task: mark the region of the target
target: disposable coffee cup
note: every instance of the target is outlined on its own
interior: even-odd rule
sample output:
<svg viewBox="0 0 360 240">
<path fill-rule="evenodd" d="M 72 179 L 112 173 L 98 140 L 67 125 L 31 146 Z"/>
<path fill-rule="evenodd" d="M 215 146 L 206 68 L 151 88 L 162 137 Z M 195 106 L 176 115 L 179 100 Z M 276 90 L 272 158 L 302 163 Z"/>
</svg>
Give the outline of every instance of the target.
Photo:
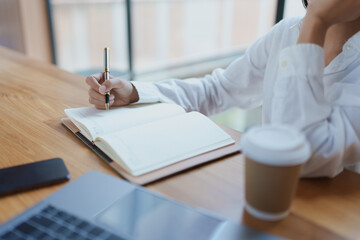
<svg viewBox="0 0 360 240">
<path fill-rule="evenodd" d="M 266 125 L 261 127 L 255 127 L 251 129 L 243 136 L 241 141 L 242 151 L 245 156 L 245 197 L 246 201 L 245 208 L 248 213 L 255 217 L 263 220 L 274 221 L 280 220 L 286 217 L 289 213 L 292 200 L 295 194 L 301 167 L 309 158 L 311 154 L 311 149 L 304 135 L 291 127 Z"/>
</svg>

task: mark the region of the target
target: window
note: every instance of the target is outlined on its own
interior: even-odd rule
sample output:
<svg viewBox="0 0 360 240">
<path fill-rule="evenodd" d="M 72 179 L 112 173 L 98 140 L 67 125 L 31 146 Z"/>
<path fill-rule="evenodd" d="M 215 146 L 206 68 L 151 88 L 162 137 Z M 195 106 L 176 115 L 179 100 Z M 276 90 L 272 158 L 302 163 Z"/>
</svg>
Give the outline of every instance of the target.
<svg viewBox="0 0 360 240">
<path fill-rule="evenodd" d="M 256 39 L 265 33 L 273 26 L 274 22 L 277 0 L 131 0 L 131 19 L 133 72 L 137 75 L 179 68 L 186 65 L 183 69 L 190 69 L 188 73 L 176 74 L 180 77 L 200 74 L 207 72 L 216 67 L 224 67 L 237 57 Z M 126 4 L 125 0 L 50 0 L 54 41 L 57 65 L 69 71 L 84 73 L 102 71 L 103 59 L 103 47 L 108 46 L 111 50 L 111 63 L 112 73 L 128 71 L 128 58 Z M 207 67 L 193 67 L 198 66 L 207 61 Z"/>
<path fill-rule="evenodd" d="M 222 57 L 239 54 L 257 38 L 269 30 L 273 24 L 275 9 L 275 1 L 268 0 L 264 1 L 252 0 L 214 0 L 152 1 L 141 1 L 133 1 L 134 56 L 135 71 L 140 72 L 152 71 L 158 69 L 205 61 L 215 58 L 221 59 Z"/>
<path fill-rule="evenodd" d="M 111 47 L 111 59 L 112 67 L 122 72 L 127 70 L 126 24 L 125 1 L 87 0 L 50 0 L 52 22 L 55 53 L 56 53 L 55 60 L 58 66 L 69 71 L 82 73 L 86 74 L 90 70 L 93 72 L 103 71 L 103 51 L 104 47 Z"/>
<path fill-rule="evenodd" d="M 306 12 L 305 8 L 304 8 L 301 0 L 286 0 L 285 5 L 284 17 L 286 18 L 291 17 L 303 17 L 306 13 Z"/>
</svg>

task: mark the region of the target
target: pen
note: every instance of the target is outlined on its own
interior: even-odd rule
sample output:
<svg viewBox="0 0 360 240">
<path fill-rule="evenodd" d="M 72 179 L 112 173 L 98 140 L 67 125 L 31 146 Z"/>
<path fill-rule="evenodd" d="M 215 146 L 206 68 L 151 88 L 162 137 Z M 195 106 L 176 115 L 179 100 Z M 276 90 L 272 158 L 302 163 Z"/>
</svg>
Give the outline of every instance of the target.
<svg viewBox="0 0 360 240">
<path fill-rule="evenodd" d="M 110 78 L 110 71 L 109 54 L 109 48 L 105 48 L 104 51 L 104 81 L 109 80 Z M 110 91 L 109 91 L 105 93 L 105 106 L 106 110 L 110 110 L 109 109 L 110 104 L 109 106 Z"/>
</svg>

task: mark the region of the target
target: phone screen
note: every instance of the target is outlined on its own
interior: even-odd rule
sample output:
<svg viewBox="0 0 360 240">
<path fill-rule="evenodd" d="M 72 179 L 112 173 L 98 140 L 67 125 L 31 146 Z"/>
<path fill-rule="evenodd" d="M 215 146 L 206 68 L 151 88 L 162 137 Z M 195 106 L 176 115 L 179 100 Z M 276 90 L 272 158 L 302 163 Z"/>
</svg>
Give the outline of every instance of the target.
<svg viewBox="0 0 360 240">
<path fill-rule="evenodd" d="M 66 181 L 70 179 L 70 175 L 62 159 L 60 158 L 54 158 L 33 163 L 16 166 L 3 169 L 0 169 L 0 197 L 6 195 L 50 185 Z"/>
</svg>

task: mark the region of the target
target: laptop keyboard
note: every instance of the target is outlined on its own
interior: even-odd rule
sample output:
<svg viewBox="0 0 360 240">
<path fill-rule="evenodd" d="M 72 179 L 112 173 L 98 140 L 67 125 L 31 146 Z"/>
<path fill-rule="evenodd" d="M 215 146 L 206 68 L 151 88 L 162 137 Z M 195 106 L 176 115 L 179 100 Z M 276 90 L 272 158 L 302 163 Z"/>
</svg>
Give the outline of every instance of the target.
<svg viewBox="0 0 360 240">
<path fill-rule="evenodd" d="M 0 236 L 1 240 L 33 239 L 40 240 L 68 239 L 81 240 L 89 239 L 114 240 L 123 240 L 125 239 L 111 233 L 106 230 L 79 218 L 71 214 L 67 213 L 52 206 L 48 206 L 40 212 L 21 223 L 11 230 Z"/>
</svg>

